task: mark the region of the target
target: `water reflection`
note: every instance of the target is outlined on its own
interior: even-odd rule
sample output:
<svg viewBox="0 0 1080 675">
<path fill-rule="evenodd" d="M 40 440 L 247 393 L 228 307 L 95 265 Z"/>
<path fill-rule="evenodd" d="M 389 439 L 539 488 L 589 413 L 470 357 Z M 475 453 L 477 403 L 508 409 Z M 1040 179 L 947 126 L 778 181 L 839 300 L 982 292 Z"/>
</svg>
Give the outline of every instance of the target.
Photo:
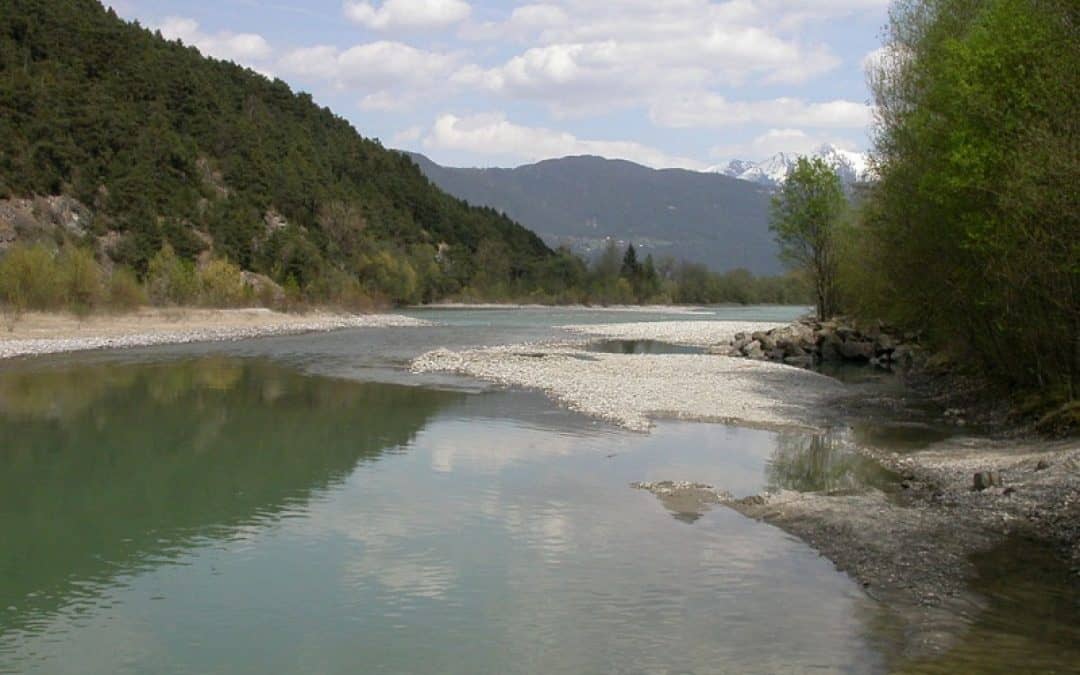
<svg viewBox="0 0 1080 675">
<path fill-rule="evenodd" d="M 660 341 L 646 339 L 642 340 L 614 339 L 590 342 L 586 347 L 586 351 L 601 353 L 608 353 L 634 355 L 683 354 L 704 354 L 706 350 L 700 347 L 674 344 Z"/>
<path fill-rule="evenodd" d="M 160 365 L 112 365 L 0 371 L 0 534 L 0 631 L 34 621 L 72 599 L 96 593 L 95 586 L 142 567 L 176 557 L 196 540 L 225 537 L 246 525 L 272 519 L 283 510 L 349 475 L 359 461 L 371 461 L 387 450 L 407 443 L 434 412 L 462 396 L 452 393 L 303 376 L 264 361 L 207 359 Z"/>
<path fill-rule="evenodd" d="M 559 410 L 537 394 L 514 392 L 468 395 L 304 376 L 266 361 L 204 360 L 156 364 L 0 369 L 0 534 L 0 672 L 488 672 L 709 671 L 715 663 L 743 672 L 769 672 L 813 663 L 834 671 L 875 670 L 881 661 L 863 641 L 853 607 L 862 601 L 853 585 L 816 554 L 776 530 L 723 509 L 707 513 L 691 527 L 673 527 L 666 509 L 628 486 L 633 480 L 692 475 L 746 494 L 761 489 L 772 432 L 685 423 L 662 423 L 651 436 L 618 431 Z M 766 660 L 758 645 L 772 644 Z"/>
<path fill-rule="evenodd" d="M 1080 580 L 1045 544 L 1014 538 L 986 553 L 972 557 L 978 574 L 972 588 L 987 600 L 987 609 L 979 614 L 969 632 L 943 657 L 929 661 L 901 664 L 894 668 L 896 672 L 930 674 L 975 673 L 1080 673 Z"/>
<path fill-rule="evenodd" d="M 776 447 L 765 468 L 770 490 L 786 489 L 804 492 L 832 492 L 861 489 L 867 487 L 886 488 L 896 483 L 896 477 L 882 466 L 852 450 L 843 431 L 817 434 L 803 433 L 781 433 L 777 435 Z"/>
</svg>

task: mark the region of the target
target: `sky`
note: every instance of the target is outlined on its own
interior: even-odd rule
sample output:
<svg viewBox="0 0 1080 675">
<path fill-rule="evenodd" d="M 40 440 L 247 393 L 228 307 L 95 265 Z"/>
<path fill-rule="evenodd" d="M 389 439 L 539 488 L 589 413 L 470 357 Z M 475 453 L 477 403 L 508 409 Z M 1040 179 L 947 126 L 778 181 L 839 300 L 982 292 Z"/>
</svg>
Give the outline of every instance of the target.
<svg viewBox="0 0 1080 675">
<path fill-rule="evenodd" d="M 551 157 L 586 154 L 626 159 L 657 168 L 677 167 L 701 170 L 737 159 L 761 160 L 779 151 L 803 153 L 828 142 L 849 150 L 867 150 L 872 117 L 864 65 L 878 47 L 889 0 L 618 0 L 536 0 L 527 3 L 474 0 L 116 0 L 110 3 L 118 14 L 200 49 L 206 55 L 233 61 L 286 82 L 350 121 L 364 136 L 378 138 L 385 146 L 421 152 L 449 166 L 515 166 Z"/>
</svg>

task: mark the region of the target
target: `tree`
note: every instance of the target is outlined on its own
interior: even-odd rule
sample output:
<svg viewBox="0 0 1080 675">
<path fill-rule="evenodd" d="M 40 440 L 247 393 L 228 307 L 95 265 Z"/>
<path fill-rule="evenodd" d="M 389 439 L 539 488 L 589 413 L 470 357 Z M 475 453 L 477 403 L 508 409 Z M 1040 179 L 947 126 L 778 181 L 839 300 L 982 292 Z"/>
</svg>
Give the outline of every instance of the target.
<svg viewBox="0 0 1080 675">
<path fill-rule="evenodd" d="M 881 280 L 876 298 L 879 315 L 923 336 L 928 344 L 947 351 L 1007 385 L 1059 391 L 1064 399 L 1080 397 L 1080 191 L 1080 77 L 1080 41 L 1075 0 L 907 0 L 894 5 L 886 33 L 885 56 L 870 74 L 877 118 L 874 153 L 879 175 L 862 218 L 860 239 L 872 243 L 862 264 Z"/>
<path fill-rule="evenodd" d="M 804 269 L 812 278 L 815 291 L 817 315 L 823 320 L 836 312 L 836 282 L 837 262 L 835 240 L 835 230 L 846 203 L 840 180 L 834 169 L 820 158 L 811 159 L 802 156 L 773 200 L 771 228 L 779 245 L 782 259 L 791 267 Z"/>
<path fill-rule="evenodd" d="M 620 276 L 627 279 L 632 283 L 636 280 L 640 272 L 640 265 L 637 260 L 637 255 L 632 243 L 629 243 L 624 254 L 620 271 Z"/>
</svg>

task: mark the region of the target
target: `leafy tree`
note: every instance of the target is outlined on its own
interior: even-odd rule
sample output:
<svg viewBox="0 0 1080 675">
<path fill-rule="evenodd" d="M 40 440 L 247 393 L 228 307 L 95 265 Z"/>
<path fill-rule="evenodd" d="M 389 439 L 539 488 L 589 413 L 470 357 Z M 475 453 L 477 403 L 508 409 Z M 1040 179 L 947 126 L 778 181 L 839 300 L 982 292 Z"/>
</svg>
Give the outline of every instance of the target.
<svg viewBox="0 0 1080 675">
<path fill-rule="evenodd" d="M 790 266 L 807 271 L 813 281 L 818 316 L 825 319 L 836 312 L 836 286 L 837 264 L 835 230 L 846 203 L 841 183 L 834 169 L 820 158 L 800 158 L 773 200 L 771 228 L 779 245 L 782 257 Z"/>
<path fill-rule="evenodd" d="M 178 257 L 170 245 L 166 243 L 148 264 L 147 283 L 149 296 L 152 302 L 161 305 L 180 305 L 190 303 L 196 299 L 199 289 L 194 266 Z"/>
<path fill-rule="evenodd" d="M 1080 198 L 1080 77 L 1080 37 L 1076 2 L 1066 0 L 907 0 L 894 5 L 886 35 L 885 58 L 870 74 L 879 117 L 875 145 L 880 180 L 862 213 L 860 237 L 869 241 L 863 263 L 882 279 L 872 297 L 861 296 L 862 304 L 910 330 L 920 332 L 931 345 L 953 351 L 971 365 L 1009 385 L 1059 391 L 1073 400 L 1080 394 Z"/>
</svg>

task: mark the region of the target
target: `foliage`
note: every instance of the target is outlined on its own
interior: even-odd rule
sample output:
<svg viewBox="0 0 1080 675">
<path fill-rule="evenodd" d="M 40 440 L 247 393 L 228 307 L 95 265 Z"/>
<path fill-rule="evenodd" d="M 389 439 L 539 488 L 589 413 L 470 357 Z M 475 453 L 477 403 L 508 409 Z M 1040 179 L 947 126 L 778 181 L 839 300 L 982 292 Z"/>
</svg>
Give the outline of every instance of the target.
<svg viewBox="0 0 1080 675">
<path fill-rule="evenodd" d="M 57 251 L 42 244 L 16 244 L 0 257 L 0 303 L 16 315 L 28 310 L 68 310 L 81 315 L 105 305 L 118 309 L 132 309 L 146 302 L 146 293 L 130 269 L 118 266 L 108 275 L 90 250 L 67 243 Z"/>
<path fill-rule="evenodd" d="M 835 234 L 838 221 L 846 205 L 846 201 L 839 176 L 823 159 L 800 157 L 787 179 L 773 199 L 770 229 L 774 232 L 783 260 L 792 267 L 807 272 L 814 286 L 818 318 L 826 319 L 834 315 L 837 309 L 836 298 L 837 255 Z"/>
<path fill-rule="evenodd" d="M 854 278 L 847 291 L 864 310 L 870 306 L 887 319 L 923 334 L 931 344 L 969 357 L 968 363 L 1012 386 L 1046 388 L 1065 386 L 1073 399 L 1080 391 L 1080 209 L 1076 186 L 1080 184 L 1080 49 L 1078 5 L 1066 0 L 907 0 L 894 6 L 887 33 L 886 58 L 871 76 L 879 117 L 875 143 L 880 182 L 862 211 L 859 236 L 870 241 L 861 254 L 882 281 L 865 293 Z"/>
<path fill-rule="evenodd" d="M 0 260 L 0 299 L 17 313 L 32 309 L 49 309 L 58 307 L 64 297 L 54 251 L 41 244 L 13 246 Z"/>
<path fill-rule="evenodd" d="M 79 314 L 87 313 L 105 300 L 105 291 L 103 273 L 92 252 L 86 248 L 67 246 L 61 251 L 56 264 L 59 276 L 58 280 L 63 304 Z"/>
<path fill-rule="evenodd" d="M 240 267 L 226 260 L 218 259 L 209 262 L 197 272 L 200 300 L 202 304 L 213 307 L 234 307 L 245 303 L 249 298 Z"/>
<path fill-rule="evenodd" d="M 137 277 L 131 269 L 126 267 L 115 267 L 108 281 L 108 306 L 115 310 L 133 310 L 149 302 L 146 291 L 139 282 Z"/>
<path fill-rule="evenodd" d="M 162 248 L 149 262 L 146 281 L 149 298 L 156 305 L 180 305 L 193 303 L 199 292 L 199 284 L 193 264 L 178 257 L 170 245 L 166 243 Z"/>
</svg>

